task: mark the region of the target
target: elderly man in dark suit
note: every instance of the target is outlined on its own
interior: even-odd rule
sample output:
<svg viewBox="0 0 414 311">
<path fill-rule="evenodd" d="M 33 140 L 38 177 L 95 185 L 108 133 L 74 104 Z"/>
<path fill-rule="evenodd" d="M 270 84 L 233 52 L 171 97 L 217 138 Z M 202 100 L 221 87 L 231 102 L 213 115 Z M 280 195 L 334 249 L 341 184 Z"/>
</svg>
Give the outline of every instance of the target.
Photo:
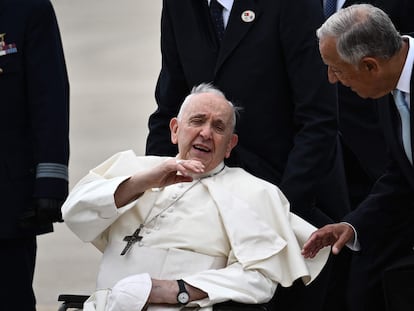
<svg viewBox="0 0 414 311">
<path fill-rule="evenodd" d="M 175 155 L 177 151 L 171 143 L 168 128 L 169 121 L 177 112 L 180 104 L 193 86 L 203 82 L 212 82 L 222 90 L 228 98 L 243 108 L 236 130 L 239 136 L 239 142 L 227 164 L 242 167 L 251 173 L 279 186 L 291 203 L 292 211 L 318 227 L 339 220 L 349 209 L 344 182 L 342 163 L 338 152 L 336 88 L 328 83 L 325 73 L 326 69 L 319 56 L 314 30 L 324 21 L 320 0 L 237 0 L 199 0 L 164 0 L 161 27 L 162 66 L 156 89 L 158 109 L 150 116 L 146 153 L 154 155 Z M 311 297 L 323 300 L 325 289 L 321 289 Z M 290 306 L 306 300 L 289 300 Z"/>
<path fill-rule="evenodd" d="M 322 58 L 328 66 L 328 78 L 333 83 L 340 82 L 349 87 L 363 98 L 378 98 L 379 117 L 390 152 L 391 161 L 385 172 L 375 184 L 369 196 L 351 213 L 344 217 L 344 222 L 325 226 L 312 235 L 303 250 L 304 257 L 312 257 L 321 248 L 328 245 L 333 245 L 333 253 L 337 254 L 345 244 L 356 251 L 353 264 L 349 299 L 351 310 L 390 310 L 410 310 L 414 307 L 411 295 L 404 300 L 399 300 L 404 306 L 398 309 L 388 291 L 382 292 L 382 277 L 384 272 L 389 273 L 388 266 L 402 259 L 414 262 L 413 246 L 414 242 L 414 172 L 412 164 L 412 146 L 413 138 L 411 105 L 413 93 L 414 38 L 407 36 L 400 36 L 388 16 L 381 10 L 368 4 L 351 6 L 339 11 L 328 19 L 318 31 L 319 45 Z M 407 280 L 400 276 L 394 287 Z M 410 274 L 405 273 L 405 277 L 412 278 L 412 269 Z M 403 270 L 406 266 L 399 265 Z"/>
<path fill-rule="evenodd" d="M 338 93 L 339 131 L 349 198 L 351 209 L 355 209 L 369 194 L 375 182 L 384 172 L 388 159 L 384 135 L 379 122 L 377 100 L 372 98 L 361 98 L 348 87 L 337 83 Z M 406 33 L 414 30 L 414 1 L 408 0 L 365 0 L 364 3 L 369 3 L 383 9 L 390 17 L 399 32 Z M 342 266 L 337 271 L 343 274 L 343 281 L 339 283 L 343 290 L 332 287 L 327 298 L 326 306 L 327 310 L 334 308 L 338 311 L 347 309 L 346 303 L 338 303 L 346 294 L 347 282 L 349 271 L 344 268 L 344 263 L 338 263 Z M 325 17 L 328 17 L 341 8 L 360 3 L 360 0 L 323 0 Z M 342 259 L 349 256 L 350 251 L 341 252 Z"/>
<path fill-rule="evenodd" d="M 369 98 L 364 99 L 359 96 L 349 88 L 339 83 L 338 89 L 339 127 L 341 138 L 348 189 L 350 198 L 351 208 L 355 208 L 369 193 L 374 183 L 381 175 L 384 171 L 388 159 L 384 137 L 379 124 L 377 102 L 375 99 Z M 414 31 L 414 21 L 412 17 L 414 13 L 414 2 L 410 0 L 365 0 L 364 3 L 368 3 L 380 8 L 389 15 L 399 33 L 408 33 Z M 323 0 L 326 15 L 328 15 L 343 7 L 347 7 L 351 5 L 361 3 L 359 0 Z M 336 5 L 329 13 L 328 10 L 331 1 Z M 370 141 L 369 147 L 365 142 Z"/>
<path fill-rule="evenodd" d="M 60 36 L 53 9 L 49 0 L 0 0 L 0 89 L 1 113 L 0 132 L 2 144 L 0 152 L 1 208 L 0 231 L 0 271 L 2 286 L 0 293 L 1 310 L 35 310 L 35 299 L 32 287 L 36 253 L 36 235 L 53 231 L 52 223 L 61 220 L 60 207 L 68 192 L 68 177 L 67 168 L 69 153 L 68 134 L 69 120 L 69 87 Z"/>
</svg>

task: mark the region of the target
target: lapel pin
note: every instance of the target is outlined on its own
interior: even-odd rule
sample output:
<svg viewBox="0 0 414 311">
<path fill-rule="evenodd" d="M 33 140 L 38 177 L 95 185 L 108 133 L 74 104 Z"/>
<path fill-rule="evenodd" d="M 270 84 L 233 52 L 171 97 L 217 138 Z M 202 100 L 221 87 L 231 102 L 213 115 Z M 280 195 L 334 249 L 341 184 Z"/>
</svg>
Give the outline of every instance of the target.
<svg viewBox="0 0 414 311">
<path fill-rule="evenodd" d="M 247 10 L 242 13 L 241 18 L 244 22 L 249 23 L 253 21 L 254 21 L 255 17 L 255 13 L 254 12 L 250 10 Z"/>
</svg>

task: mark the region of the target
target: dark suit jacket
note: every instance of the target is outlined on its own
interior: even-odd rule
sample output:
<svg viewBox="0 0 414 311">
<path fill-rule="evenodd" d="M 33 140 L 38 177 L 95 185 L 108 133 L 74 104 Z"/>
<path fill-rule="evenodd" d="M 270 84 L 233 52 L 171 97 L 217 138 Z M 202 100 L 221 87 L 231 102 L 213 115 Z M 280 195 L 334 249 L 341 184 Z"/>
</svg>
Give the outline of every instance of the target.
<svg viewBox="0 0 414 311">
<path fill-rule="evenodd" d="M 337 159 L 337 108 L 335 87 L 327 82 L 327 71 L 319 55 L 315 31 L 324 19 L 319 0 L 238 0 L 234 3 L 221 47 L 215 35 L 208 10 L 207 0 L 163 0 L 161 31 L 162 67 L 156 89 L 157 111 L 151 115 L 149 122 L 150 131 L 147 142 L 147 154 L 172 155 L 178 151 L 171 145 L 168 126 L 170 118 L 176 115 L 180 105 L 193 86 L 203 82 L 211 82 L 220 88 L 231 101 L 244 108 L 237 126 L 239 142 L 227 164 L 240 166 L 257 176 L 261 177 L 279 186 L 291 202 L 293 211 L 318 226 L 340 218 L 348 209 L 339 207 L 346 199 L 341 199 L 337 191 L 328 191 L 331 201 L 325 205 L 334 210 L 315 208 L 313 203 L 318 192 L 319 182 L 332 173 Z M 247 10 L 253 11 L 256 18 L 251 22 L 244 22 L 240 16 Z M 336 177 L 333 182 L 342 180 Z"/>
<path fill-rule="evenodd" d="M 15 44 L 17 52 L 0 56 L 0 134 L 1 138 L 0 159 L 0 192 L 1 202 L 0 239 L 33 234 L 52 230 L 51 225 L 29 230 L 22 230 L 19 225 L 19 219 L 26 210 L 33 208 L 33 198 L 49 198 L 62 199 L 67 195 L 68 181 L 60 178 L 36 178 L 38 164 L 45 163 L 46 167 L 56 165 L 66 167 L 68 163 L 69 151 L 68 137 L 69 97 L 69 88 L 65 64 L 59 32 L 52 6 L 48 0 L 0 0 L 0 34 L 4 34 L 5 44 Z"/>
<path fill-rule="evenodd" d="M 380 120 L 384 130 L 390 151 L 391 162 L 383 175 L 375 184 L 371 193 L 365 201 L 355 210 L 345 217 L 345 221 L 351 223 L 356 229 L 362 249 L 360 254 L 369 258 L 369 264 L 359 269 L 370 270 L 371 280 L 379 281 L 382 271 L 395 260 L 412 253 L 414 242 L 414 169 L 407 158 L 403 149 L 400 131 L 400 121 L 398 112 L 393 101 L 392 95 L 380 99 L 378 103 Z M 413 145 L 414 139 L 414 109 L 411 109 L 411 139 Z M 411 103 L 414 103 L 414 80 L 412 75 L 410 92 L 411 98 Z"/>
<path fill-rule="evenodd" d="M 384 171 L 388 161 L 385 139 L 379 123 L 378 114 L 377 101 L 372 99 L 363 99 L 350 89 L 342 85 L 338 85 L 339 121 L 339 126 L 341 134 L 341 140 L 343 144 L 345 165 L 352 204 L 354 208 L 367 196 L 376 180 L 381 176 Z M 388 14 L 398 30 L 403 33 L 414 32 L 414 1 L 410 0 L 346 0 L 343 7 L 347 7 L 353 4 L 362 3 L 369 3 L 382 9 Z"/>
</svg>

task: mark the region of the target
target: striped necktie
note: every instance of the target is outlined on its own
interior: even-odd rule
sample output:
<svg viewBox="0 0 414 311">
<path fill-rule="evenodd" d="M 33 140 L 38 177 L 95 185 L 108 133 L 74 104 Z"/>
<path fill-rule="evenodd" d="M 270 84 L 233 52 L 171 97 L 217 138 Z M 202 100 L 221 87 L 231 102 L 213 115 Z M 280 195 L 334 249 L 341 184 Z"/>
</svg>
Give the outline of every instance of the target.
<svg viewBox="0 0 414 311">
<path fill-rule="evenodd" d="M 326 19 L 336 12 L 337 0 L 326 0 L 325 2 L 324 9 L 324 13 Z"/>
<path fill-rule="evenodd" d="M 403 145 L 406 154 L 411 164 L 413 163 L 412 160 L 411 138 L 410 123 L 410 110 L 406 101 L 404 93 L 397 89 L 393 92 L 395 104 L 399 112 L 401 120 L 401 133 Z"/>
<path fill-rule="evenodd" d="M 225 27 L 224 28 L 223 13 L 223 6 L 215 0 L 211 0 L 210 5 L 210 12 L 212 19 L 219 41 L 221 41 L 224 35 Z"/>
</svg>

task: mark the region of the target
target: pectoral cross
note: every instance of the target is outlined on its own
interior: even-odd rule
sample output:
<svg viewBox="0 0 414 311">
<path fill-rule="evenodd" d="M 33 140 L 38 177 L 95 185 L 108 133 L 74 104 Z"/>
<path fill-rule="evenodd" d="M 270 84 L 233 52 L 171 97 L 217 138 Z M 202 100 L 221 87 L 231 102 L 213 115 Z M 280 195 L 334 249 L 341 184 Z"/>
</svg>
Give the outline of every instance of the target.
<svg viewBox="0 0 414 311">
<path fill-rule="evenodd" d="M 123 241 L 127 242 L 127 243 L 120 255 L 122 256 L 126 254 L 133 245 L 133 244 L 142 240 L 143 236 L 140 236 L 139 234 L 141 230 L 144 226 L 142 223 L 137 230 L 131 235 L 127 236 L 124 237 Z"/>
</svg>

